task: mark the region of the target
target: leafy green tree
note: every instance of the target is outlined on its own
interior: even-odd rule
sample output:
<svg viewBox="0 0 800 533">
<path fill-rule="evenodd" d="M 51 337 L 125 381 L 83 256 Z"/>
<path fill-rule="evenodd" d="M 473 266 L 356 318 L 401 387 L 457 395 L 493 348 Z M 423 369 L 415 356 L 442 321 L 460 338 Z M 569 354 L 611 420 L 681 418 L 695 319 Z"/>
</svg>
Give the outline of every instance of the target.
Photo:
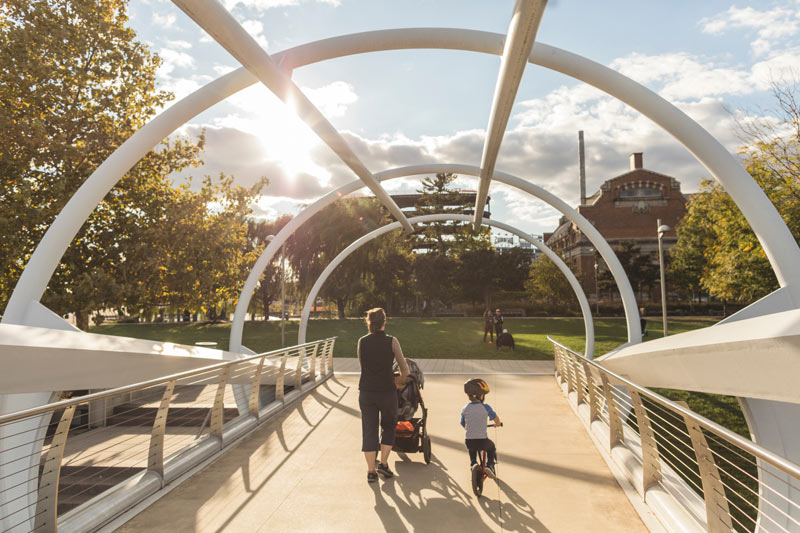
<svg viewBox="0 0 800 533">
<path fill-rule="evenodd" d="M 658 265 L 650 255 L 643 254 L 633 241 L 621 241 L 613 246 L 614 252 L 622 265 L 634 291 L 640 300 L 651 291 L 658 281 L 660 274 Z M 598 275 L 599 290 L 616 295 L 620 292 L 610 272 L 606 269 L 601 269 Z M 601 265 L 601 260 L 598 255 L 595 260 Z"/>
<path fill-rule="evenodd" d="M 564 275 L 555 264 L 548 257 L 541 257 L 537 260 L 533 261 L 530 265 L 528 278 L 525 283 L 525 287 L 533 300 L 545 302 L 551 309 L 565 308 L 569 309 L 574 308 L 576 301 L 573 289 Z"/>
<path fill-rule="evenodd" d="M 122 0 L 8 0 L 0 11 L 0 150 L 0 200 L 4 206 L 0 220 L 0 232 L 5 236 L 0 247 L 0 305 L 4 306 L 24 266 L 48 226 L 66 202 L 103 160 L 172 97 L 168 92 L 155 90 L 155 72 L 161 61 L 140 42 L 127 24 L 126 3 Z M 113 193 L 84 225 L 56 273 L 47 294 L 58 312 L 75 311 L 80 327 L 87 327 L 89 310 L 116 303 L 114 295 L 124 290 L 109 266 L 120 253 L 112 229 L 125 229 L 123 222 L 132 212 L 118 209 L 119 204 Z M 166 165 L 172 172 L 196 163 L 198 147 L 179 143 L 164 144 L 158 154 L 152 153 L 132 171 L 129 181 L 150 180 L 149 169 Z"/>
<path fill-rule="evenodd" d="M 467 250 L 486 249 L 490 248 L 489 229 L 483 226 L 477 234 L 473 232 L 471 222 L 446 221 L 429 223 L 417 232 L 417 243 L 419 247 L 438 254 L 457 254 Z M 438 173 L 433 177 L 428 177 L 422 180 L 421 187 L 417 192 L 422 195 L 418 203 L 415 207 L 420 214 L 471 214 L 473 209 L 469 196 L 458 191 L 453 190 L 451 186 L 458 176 L 451 173 Z"/>
</svg>

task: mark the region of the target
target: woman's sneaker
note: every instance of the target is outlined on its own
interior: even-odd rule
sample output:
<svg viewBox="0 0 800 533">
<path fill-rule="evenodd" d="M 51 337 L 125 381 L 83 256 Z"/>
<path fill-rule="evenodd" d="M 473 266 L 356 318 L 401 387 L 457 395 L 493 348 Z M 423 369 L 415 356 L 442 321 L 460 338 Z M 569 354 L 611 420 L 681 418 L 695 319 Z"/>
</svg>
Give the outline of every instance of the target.
<svg viewBox="0 0 800 533">
<path fill-rule="evenodd" d="M 394 474 L 391 470 L 388 465 L 379 463 L 379 464 L 376 469 L 378 473 L 382 475 L 386 478 L 390 478 L 394 476 Z"/>
<path fill-rule="evenodd" d="M 486 469 L 486 473 L 493 479 L 496 479 L 496 475 L 495 466 L 494 464 L 490 465 L 487 465 L 485 471 Z"/>
<path fill-rule="evenodd" d="M 367 479 L 368 483 L 372 483 L 377 482 L 378 478 L 378 476 L 377 472 L 368 472 Z"/>
</svg>

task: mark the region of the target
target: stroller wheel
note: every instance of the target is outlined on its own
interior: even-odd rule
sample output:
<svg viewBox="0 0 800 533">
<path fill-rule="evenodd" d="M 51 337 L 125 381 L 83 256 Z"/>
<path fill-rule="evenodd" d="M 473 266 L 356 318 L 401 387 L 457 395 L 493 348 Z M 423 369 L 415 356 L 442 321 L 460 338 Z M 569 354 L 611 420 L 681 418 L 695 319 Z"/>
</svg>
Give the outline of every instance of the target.
<svg viewBox="0 0 800 533">
<path fill-rule="evenodd" d="M 423 457 L 426 464 L 430 464 L 431 460 L 431 442 L 430 437 L 426 436 L 423 438 L 422 445 Z"/>
</svg>

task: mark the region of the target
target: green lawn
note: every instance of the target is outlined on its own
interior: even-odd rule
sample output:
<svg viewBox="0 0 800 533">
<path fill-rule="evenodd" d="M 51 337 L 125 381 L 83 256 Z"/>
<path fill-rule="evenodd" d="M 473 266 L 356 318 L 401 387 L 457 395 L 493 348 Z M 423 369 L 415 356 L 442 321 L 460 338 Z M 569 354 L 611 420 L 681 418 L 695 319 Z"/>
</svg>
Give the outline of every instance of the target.
<svg viewBox="0 0 800 533">
<path fill-rule="evenodd" d="M 413 358 L 445 358 L 476 359 L 497 357 L 495 346 L 482 343 L 483 321 L 478 318 L 391 318 L 387 324 L 387 332 L 398 337 L 406 355 Z M 505 348 L 501 350 L 503 359 L 553 359 L 552 345 L 546 339 L 547 334 L 579 352 L 584 352 L 584 328 L 582 318 L 507 318 L 505 327 L 513 334 L 516 344 L 516 351 Z M 199 341 L 216 341 L 220 348 L 227 349 L 230 327 L 229 323 L 217 324 L 134 324 L 104 325 L 92 328 L 91 332 L 187 344 L 193 344 Z M 357 339 L 367 332 L 362 319 L 342 320 L 314 320 L 309 323 L 308 339 L 312 340 L 334 336 L 338 337 L 335 346 L 335 357 L 354 357 Z M 257 352 L 269 351 L 280 348 L 280 322 L 246 322 L 242 344 Z M 602 354 L 625 342 L 627 335 L 623 319 L 600 319 L 595 321 L 596 354 Z M 676 333 L 711 325 L 714 319 L 676 319 L 670 320 L 670 332 Z M 296 345 L 298 321 L 291 321 L 286 324 L 286 345 Z M 661 336 L 661 321 L 649 320 L 647 340 Z"/>
</svg>

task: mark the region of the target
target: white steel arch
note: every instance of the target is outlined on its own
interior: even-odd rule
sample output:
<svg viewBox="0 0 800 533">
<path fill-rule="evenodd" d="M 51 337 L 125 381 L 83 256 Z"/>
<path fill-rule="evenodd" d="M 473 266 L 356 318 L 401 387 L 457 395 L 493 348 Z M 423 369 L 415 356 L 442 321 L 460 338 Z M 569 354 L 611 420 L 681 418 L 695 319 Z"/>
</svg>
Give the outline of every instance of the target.
<svg viewBox="0 0 800 533">
<path fill-rule="evenodd" d="M 578 79 L 606 92 L 636 109 L 662 127 L 688 149 L 711 173 L 737 203 L 759 239 L 782 287 L 788 287 L 793 305 L 800 305 L 800 250 L 776 209 L 734 156 L 691 118 L 649 89 L 609 68 L 575 54 L 537 42 L 528 61 Z M 26 266 L 12 294 L 2 319 L 4 323 L 37 325 L 32 309 L 38 302 L 67 247 L 90 213 L 120 178 L 165 137 L 194 116 L 258 80 L 242 67 L 204 86 L 161 113 L 119 147 L 86 181 L 71 199 L 48 230 Z M 505 36 L 496 33 L 448 28 L 410 28 L 367 32 L 341 36 L 305 44 L 274 55 L 274 60 L 288 70 L 328 59 L 382 50 L 416 49 L 420 48 L 464 50 L 501 55 Z"/>
<path fill-rule="evenodd" d="M 619 288 L 625 311 L 629 343 L 634 344 L 642 341 L 638 310 L 632 288 L 621 264 L 609 245 L 592 224 L 564 201 L 539 186 L 506 173 L 495 171 L 493 179 L 524 191 L 544 201 L 558 210 L 582 230 L 606 263 Z M 317 212 L 336 200 L 361 188 L 363 184 L 356 180 L 326 195 L 309 206 L 289 222 L 266 247 L 252 268 L 240 295 L 233 317 L 229 345 L 230 351 L 242 351 L 242 333 L 247 310 L 258 281 L 264 271 L 280 248 L 296 229 Z M 479 177 L 481 172 L 479 167 L 467 165 L 443 164 L 431 164 L 396 168 L 375 174 L 379 181 L 409 176 L 444 172 L 448 172 Z"/>
<path fill-rule="evenodd" d="M 561 258 L 546 246 L 543 242 L 508 224 L 482 217 L 481 224 L 497 227 L 514 234 L 530 243 L 539 249 L 555 264 L 568 280 L 579 302 L 585 326 L 585 353 L 587 358 L 592 359 L 594 350 L 594 331 L 592 317 L 589 303 L 579 281 Z M 387 233 L 401 228 L 400 222 L 394 222 L 377 229 L 357 239 L 336 256 L 326 267 L 317 279 L 310 291 L 303 308 L 298 333 L 298 344 L 304 344 L 311 308 L 318 294 L 325 282 L 332 273 L 347 257 L 367 243 Z M 474 218 L 468 215 L 446 214 L 434 214 L 409 218 L 411 224 L 440 221 L 458 221 L 473 222 Z"/>
</svg>

